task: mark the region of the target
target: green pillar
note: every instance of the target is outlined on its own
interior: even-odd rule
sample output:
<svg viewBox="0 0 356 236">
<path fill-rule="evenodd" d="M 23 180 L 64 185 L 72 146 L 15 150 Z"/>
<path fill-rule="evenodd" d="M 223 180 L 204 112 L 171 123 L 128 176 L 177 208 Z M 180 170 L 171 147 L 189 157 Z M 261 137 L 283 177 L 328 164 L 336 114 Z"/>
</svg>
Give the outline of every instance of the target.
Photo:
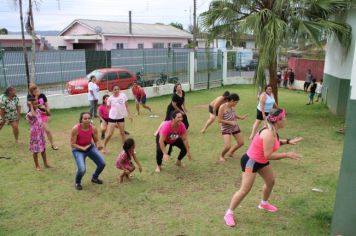
<svg viewBox="0 0 356 236">
<path fill-rule="evenodd" d="M 356 235 L 356 144 L 356 100 L 349 100 L 347 106 L 346 114 L 344 146 L 337 189 L 333 218 L 332 222 L 331 235 L 335 235 L 352 236 Z"/>
</svg>

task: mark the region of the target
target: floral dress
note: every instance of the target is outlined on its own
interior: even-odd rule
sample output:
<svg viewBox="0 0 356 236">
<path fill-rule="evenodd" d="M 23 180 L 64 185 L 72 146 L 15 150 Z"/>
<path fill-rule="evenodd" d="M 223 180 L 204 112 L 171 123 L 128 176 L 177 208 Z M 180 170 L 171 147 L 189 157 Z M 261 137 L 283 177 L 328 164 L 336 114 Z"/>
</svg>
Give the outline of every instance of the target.
<svg viewBox="0 0 356 236">
<path fill-rule="evenodd" d="M 119 154 L 116 161 L 116 168 L 123 170 L 124 169 L 128 169 L 133 167 L 133 163 L 131 162 L 131 158 L 133 155 L 134 151 L 129 151 L 130 156 L 128 156 L 124 150 L 119 153 Z"/>
<path fill-rule="evenodd" d="M 16 96 L 11 99 L 10 99 L 4 94 L 2 95 L 0 95 L 0 109 L 4 109 L 5 111 L 5 117 L 4 117 L 6 122 L 13 122 L 17 120 L 17 108 L 19 105 L 19 98 Z"/>
<path fill-rule="evenodd" d="M 26 119 L 30 125 L 30 139 L 29 150 L 34 153 L 37 153 L 42 152 L 46 149 L 45 142 L 45 137 L 41 115 L 41 111 L 38 109 L 36 109 L 36 116 L 31 116 L 30 112 L 26 114 Z"/>
</svg>

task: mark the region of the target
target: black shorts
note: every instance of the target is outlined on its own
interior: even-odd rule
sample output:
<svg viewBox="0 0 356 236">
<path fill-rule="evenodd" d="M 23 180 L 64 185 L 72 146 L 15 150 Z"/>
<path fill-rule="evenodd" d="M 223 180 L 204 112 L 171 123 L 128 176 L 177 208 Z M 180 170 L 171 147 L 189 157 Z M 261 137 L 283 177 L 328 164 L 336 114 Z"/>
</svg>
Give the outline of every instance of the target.
<svg viewBox="0 0 356 236">
<path fill-rule="evenodd" d="M 261 111 L 258 109 L 257 108 L 257 112 L 256 119 L 259 120 L 263 120 L 263 116 Z M 265 116 L 268 116 L 269 112 L 265 112 Z"/>
<path fill-rule="evenodd" d="M 269 165 L 269 162 L 262 164 L 257 162 L 252 159 L 245 153 L 241 158 L 240 162 L 241 164 L 241 168 L 243 172 L 250 173 L 255 173 L 259 171 L 260 169 L 264 168 L 264 167 Z"/>
<path fill-rule="evenodd" d="M 209 113 L 210 113 L 217 116 L 218 114 L 218 110 L 215 112 L 216 114 L 213 113 L 213 108 L 210 104 L 208 108 Z"/>
<path fill-rule="evenodd" d="M 108 118 L 108 123 L 124 123 L 125 121 L 125 119 L 124 118 L 120 119 L 114 119 Z"/>
<path fill-rule="evenodd" d="M 104 119 L 104 120 L 106 123 L 107 125 L 109 121 L 109 117 L 108 119 Z M 100 123 L 102 123 L 103 122 L 100 118 Z"/>
</svg>

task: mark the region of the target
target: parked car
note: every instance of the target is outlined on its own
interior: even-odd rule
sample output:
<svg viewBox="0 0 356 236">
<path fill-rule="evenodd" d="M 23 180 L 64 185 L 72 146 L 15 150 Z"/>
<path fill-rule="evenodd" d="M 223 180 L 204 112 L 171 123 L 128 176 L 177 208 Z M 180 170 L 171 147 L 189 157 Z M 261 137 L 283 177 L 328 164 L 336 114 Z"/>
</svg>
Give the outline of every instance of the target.
<svg viewBox="0 0 356 236">
<path fill-rule="evenodd" d="M 68 93 L 72 95 L 75 94 L 88 93 L 88 85 L 89 79 L 93 74 L 97 79 L 97 84 L 101 90 L 107 90 L 111 91 L 113 84 L 119 84 L 120 89 L 124 90 L 129 88 L 137 78 L 135 74 L 131 72 L 126 69 L 118 68 L 104 68 L 100 69 L 96 69 L 83 78 L 78 78 L 68 81 L 66 85 L 66 89 Z"/>
<path fill-rule="evenodd" d="M 256 69 L 258 65 L 258 61 L 255 59 L 250 60 L 247 64 L 240 65 L 236 65 L 236 70 L 240 70 L 247 71 L 254 70 Z"/>
</svg>

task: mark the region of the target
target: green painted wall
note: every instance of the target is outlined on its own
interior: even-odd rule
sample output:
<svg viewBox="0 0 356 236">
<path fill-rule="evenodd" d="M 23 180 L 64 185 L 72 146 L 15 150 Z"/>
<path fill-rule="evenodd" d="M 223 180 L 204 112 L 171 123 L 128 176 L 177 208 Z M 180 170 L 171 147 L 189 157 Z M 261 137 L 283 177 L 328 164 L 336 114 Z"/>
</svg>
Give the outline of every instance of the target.
<svg viewBox="0 0 356 236">
<path fill-rule="evenodd" d="M 350 80 L 348 79 L 342 79 L 325 73 L 324 75 L 323 92 L 325 95 L 322 96 L 326 96 L 326 103 L 330 110 L 335 114 L 341 116 L 345 116 L 346 112 L 347 104 L 349 98 L 350 88 Z M 327 94 L 325 94 L 326 90 L 327 87 Z"/>
<path fill-rule="evenodd" d="M 356 170 L 356 147 L 355 143 L 356 137 L 356 100 L 349 100 L 348 103 L 346 117 L 346 122 L 343 156 L 341 163 L 340 174 L 337 187 L 336 199 L 334 209 L 334 213 L 332 223 L 332 235 L 336 235 L 351 236 L 356 235 Z"/>
</svg>

